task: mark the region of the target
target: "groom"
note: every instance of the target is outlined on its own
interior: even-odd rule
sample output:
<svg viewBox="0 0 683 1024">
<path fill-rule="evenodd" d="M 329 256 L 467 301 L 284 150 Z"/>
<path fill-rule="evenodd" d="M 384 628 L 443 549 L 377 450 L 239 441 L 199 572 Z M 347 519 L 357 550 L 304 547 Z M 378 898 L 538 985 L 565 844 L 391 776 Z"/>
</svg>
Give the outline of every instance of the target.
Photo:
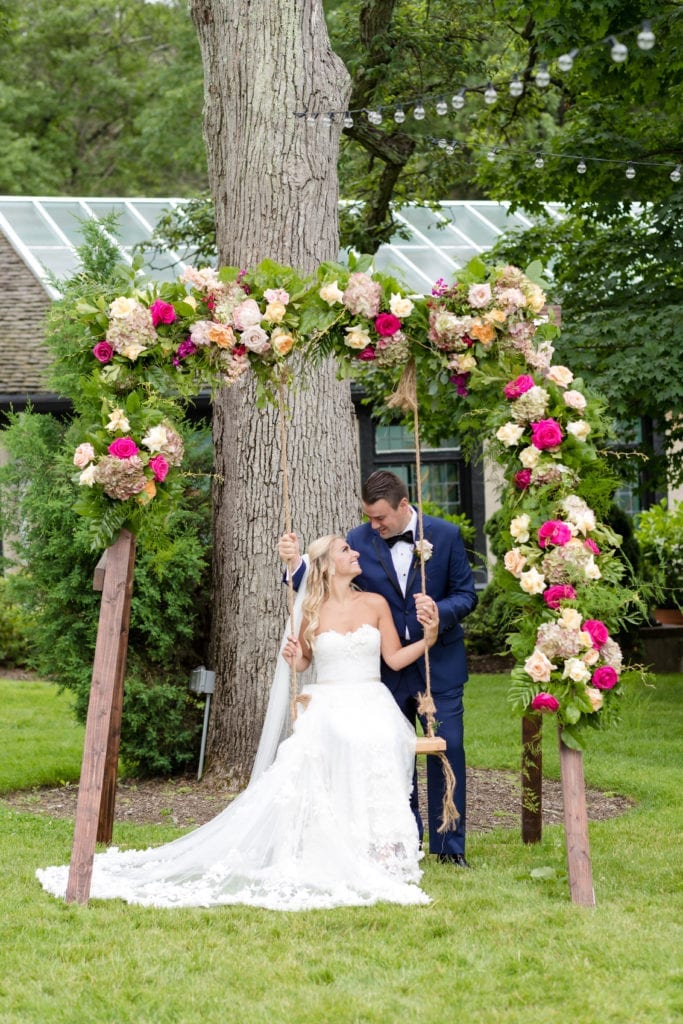
<svg viewBox="0 0 683 1024">
<path fill-rule="evenodd" d="M 438 833 L 444 786 L 441 764 L 437 758 L 427 757 L 427 779 L 430 852 L 459 867 L 470 867 L 465 859 L 466 773 L 463 734 L 463 690 L 467 675 L 463 628 L 460 623 L 477 603 L 472 573 L 458 526 L 434 517 L 422 516 L 426 551 L 425 568 L 427 594 L 437 605 L 439 616 L 439 637 L 429 653 L 431 689 L 436 708 L 437 734 L 447 741 L 447 756 L 456 777 L 455 803 L 460 816 L 456 829 Z M 420 586 L 420 560 L 415 548 L 418 532 L 417 511 L 409 504 L 407 487 L 397 475 L 387 471 L 376 471 L 364 482 L 361 495 L 367 522 L 351 530 L 346 540 L 359 554 L 362 573 L 354 582 L 363 590 L 380 594 L 388 601 L 399 637 L 410 643 L 423 635 L 412 596 Z M 424 659 L 397 673 L 382 663 L 382 678 L 405 716 L 414 724 L 416 719 L 417 695 L 425 690 Z M 280 556 L 291 565 L 300 558 L 295 534 L 285 534 L 279 542 Z M 302 562 L 294 572 L 293 581 L 297 588 L 306 570 Z M 412 802 L 422 838 L 422 825 L 414 786 Z"/>
</svg>

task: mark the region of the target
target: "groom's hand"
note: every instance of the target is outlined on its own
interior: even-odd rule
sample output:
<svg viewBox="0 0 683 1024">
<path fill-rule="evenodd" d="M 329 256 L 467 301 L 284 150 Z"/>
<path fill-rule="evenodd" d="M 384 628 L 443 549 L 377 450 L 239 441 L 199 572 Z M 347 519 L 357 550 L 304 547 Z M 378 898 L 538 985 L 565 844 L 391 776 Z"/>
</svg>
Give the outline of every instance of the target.
<svg viewBox="0 0 683 1024">
<path fill-rule="evenodd" d="M 278 550 L 280 557 L 288 566 L 290 573 L 295 573 L 301 563 L 301 558 L 299 544 L 296 533 L 284 533 L 278 543 Z"/>
<path fill-rule="evenodd" d="M 434 643 L 438 634 L 439 620 L 439 613 L 437 604 L 432 598 L 425 594 L 419 593 L 414 595 L 418 620 L 422 626 L 429 645 Z"/>
</svg>

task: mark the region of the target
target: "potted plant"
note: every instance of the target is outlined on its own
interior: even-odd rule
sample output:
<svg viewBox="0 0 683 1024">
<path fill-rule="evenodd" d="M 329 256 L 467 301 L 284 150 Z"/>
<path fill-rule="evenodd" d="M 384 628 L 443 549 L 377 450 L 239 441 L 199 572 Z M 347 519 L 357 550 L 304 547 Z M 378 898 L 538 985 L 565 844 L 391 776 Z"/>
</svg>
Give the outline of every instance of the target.
<svg viewBox="0 0 683 1024">
<path fill-rule="evenodd" d="M 636 536 L 641 552 L 643 577 L 648 582 L 653 583 L 662 596 L 662 606 L 654 609 L 653 613 L 658 622 L 665 624 L 683 624 L 683 502 L 677 502 L 670 509 L 665 499 L 637 515 Z"/>
</svg>

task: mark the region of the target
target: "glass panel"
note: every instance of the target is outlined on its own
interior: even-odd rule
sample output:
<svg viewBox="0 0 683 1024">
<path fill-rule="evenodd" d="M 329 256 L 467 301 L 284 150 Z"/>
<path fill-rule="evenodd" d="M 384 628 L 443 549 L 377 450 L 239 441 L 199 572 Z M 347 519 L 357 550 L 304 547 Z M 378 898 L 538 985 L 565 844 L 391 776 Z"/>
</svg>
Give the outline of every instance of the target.
<svg viewBox="0 0 683 1024">
<path fill-rule="evenodd" d="M 399 212 L 399 216 L 407 221 L 412 226 L 418 230 L 431 236 L 442 234 L 436 227 L 438 219 L 438 215 L 428 208 L 418 207 L 403 207 Z"/>
<path fill-rule="evenodd" d="M 32 253 L 45 269 L 55 274 L 58 279 L 62 279 L 72 276 L 79 264 L 76 253 L 66 247 L 56 248 L 47 248 L 37 247 L 32 249 Z"/>
<path fill-rule="evenodd" d="M 102 217 L 112 212 L 117 215 L 117 236 L 123 246 L 130 246 L 148 238 L 149 233 L 134 215 L 120 202 L 92 202 L 87 204 L 97 217 Z"/>
<path fill-rule="evenodd" d="M 642 510 L 641 502 L 633 486 L 624 483 L 615 493 L 614 498 L 615 503 L 625 512 L 631 516 L 634 516 Z"/>
<path fill-rule="evenodd" d="M 154 228 L 159 218 L 164 211 L 171 208 L 171 204 L 162 199 L 157 202 L 149 200 L 138 202 L 131 201 L 130 205 L 137 211 L 152 228 Z"/>
<path fill-rule="evenodd" d="M 78 202 L 58 202 L 44 201 L 42 204 L 46 212 L 54 221 L 60 229 L 74 245 L 79 246 L 83 241 L 81 222 L 89 218 L 85 210 Z"/>
<path fill-rule="evenodd" d="M 0 210 L 5 216 L 8 222 L 17 234 L 24 245 L 50 245 L 61 244 L 59 239 L 32 202 L 24 201 L 20 202 L 10 202 L 0 204 Z"/>
<path fill-rule="evenodd" d="M 487 225 L 466 207 L 459 207 L 450 210 L 451 220 L 454 225 L 469 238 L 473 240 L 476 244 L 485 248 L 492 246 L 499 236 L 499 232 L 492 227 Z"/>
<path fill-rule="evenodd" d="M 397 452 L 404 451 L 414 452 L 415 445 L 413 431 L 400 424 L 394 424 L 386 425 L 378 424 L 375 429 L 375 448 L 377 453 Z M 426 452 L 444 450 L 459 450 L 459 444 L 455 438 L 450 438 L 442 441 L 437 448 L 423 446 L 422 451 Z"/>
</svg>

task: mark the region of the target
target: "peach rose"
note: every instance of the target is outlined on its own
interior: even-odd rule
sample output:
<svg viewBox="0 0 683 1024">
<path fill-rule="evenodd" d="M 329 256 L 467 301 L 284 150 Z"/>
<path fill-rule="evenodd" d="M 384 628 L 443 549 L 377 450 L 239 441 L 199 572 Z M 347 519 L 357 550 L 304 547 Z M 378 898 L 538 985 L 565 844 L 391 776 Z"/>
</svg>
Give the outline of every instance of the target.
<svg viewBox="0 0 683 1024">
<path fill-rule="evenodd" d="M 513 548 L 504 555 L 504 566 L 511 574 L 517 578 L 521 575 L 527 560 L 526 556 L 524 556 L 518 548 Z"/>
<path fill-rule="evenodd" d="M 272 323 L 279 323 L 283 320 L 286 313 L 286 307 L 284 303 L 280 301 L 272 301 L 267 304 L 264 314 L 264 319 L 265 319 Z"/>
<path fill-rule="evenodd" d="M 551 672 L 557 668 L 544 653 L 537 649 L 535 649 L 531 656 L 524 662 L 524 669 L 534 682 L 550 682 Z"/>
<path fill-rule="evenodd" d="M 494 326 L 480 318 L 476 318 L 474 322 L 471 326 L 468 333 L 470 337 L 481 342 L 482 344 L 487 345 L 494 341 L 496 337 L 496 331 Z"/>
<path fill-rule="evenodd" d="M 603 704 L 604 698 L 602 693 L 598 690 L 592 687 L 587 686 L 585 692 L 591 704 L 593 712 L 600 710 Z"/>
<path fill-rule="evenodd" d="M 289 353 L 292 349 L 294 345 L 294 338 L 289 332 L 284 329 L 276 329 L 271 336 L 271 344 L 274 351 L 279 355 L 283 356 Z"/>
<path fill-rule="evenodd" d="M 565 388 L 574 380 L 574 375 L 572 371 L 565 366 L 560 365 L 556 365 L 549 368 L 546 375 L 547 379 L 554 383 L 560 387 Z"/>
<path fill-rule="evenodd" d="M 218 323 L 214 323 L 208 330 L 208 337 L 210 341 L 214 343 L 217 347 L 227 349 L 233 346 L 235 339 L 234 333 L 232 327 Z"/>
</svg>

